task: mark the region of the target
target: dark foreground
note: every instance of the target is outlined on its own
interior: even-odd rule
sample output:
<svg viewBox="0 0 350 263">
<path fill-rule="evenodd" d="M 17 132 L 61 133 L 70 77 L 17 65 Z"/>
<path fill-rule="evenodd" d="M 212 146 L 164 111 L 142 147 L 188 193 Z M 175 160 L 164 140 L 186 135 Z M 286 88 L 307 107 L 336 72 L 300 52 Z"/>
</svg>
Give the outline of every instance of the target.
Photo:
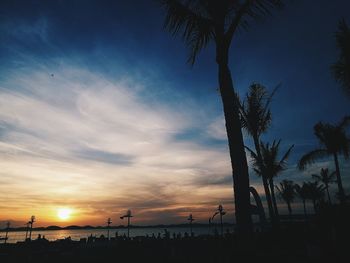
<svg viewBox="0 0 350 263">
<path fill-rule="evenodd" d="M 287 223 L 281 224 L 279 230 L 270 230 L 266 232 L 256 233 L 250 238 L 243 238 L 232 234 L 223 236 L 209 236 L 178 238 L 149 238 L 141 237 L 129 240 L 121 238 L 108 241 L 104 239 L 74 241 L 68 239 L 51 242 L 40 240 L 23 243 L 0 245 L 0 262 L 122 262 L 227 262 L 333 262 L 350 262 L 349 210 L 345 209 L 340 210 L 332 208 L 319 215 L 311 222 Z"/>
</svg>

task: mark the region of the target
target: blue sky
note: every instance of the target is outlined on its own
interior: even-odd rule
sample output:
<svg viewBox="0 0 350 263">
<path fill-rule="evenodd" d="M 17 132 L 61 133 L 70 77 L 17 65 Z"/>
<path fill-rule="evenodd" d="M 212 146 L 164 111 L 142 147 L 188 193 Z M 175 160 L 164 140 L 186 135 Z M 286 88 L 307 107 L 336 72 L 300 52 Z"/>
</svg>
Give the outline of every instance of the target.
<svg viewBox="0 0 350 263">
<path fill-rule="evenodd" d="M 2 1 L 0 5 L 0 149 L 1 161 L 0 191 L 6 194 L 8 203 L 0 205 L 0 220 L 24 220 L 34 212 L 47 223 L 56 223 L 55 208 L 70 206 L 76 211 L 75 223 L 97 223 L 112 214 L 118 219 L 121 212 L 131 207 L 139 216 L 140 221 L 148 223 L 181 222 L 191 211 L 204 221 L 219 202 L 229 209 L 228 221 L 233 217 L 232 185 L 220 98 L 217 89 L 217 74 L 213 45 L 202 51 L 193 67 L 186 63 L 188 52 L 181 40 L 170 35 L 163 27 L 164 14 L 155 1 Z M 286 6 L 260 22 L 252 24 L 250 30 L 238 32 L 232 44 L 230 63 L 235 86 L 242 96 L 252 82 L 259 82 L 272 90 L 276 85 L 281 84 L 272 104 L 273 124 L 263 140 L 282 139 L 283 149 L 296 144 L 289 161 L 290 167 L 280 178 L 309 179 L 307 175 L 325 166 L 333 167 L 329 159 L 319 162 L 304 173 L 295 170 L 295 163 L 303 153 L 318 146 L 311 127 L 318 121 L 337 122 L 349 112 L 349 101 L 332 77 L 328 67 L 338 59 L 334 36 L 339 18 L 348 19 L 350 4 L 344 0 L 330 1 L 286 1 Z M 348 185 L 348 162 L 342 162 L 344 184 Z M 260 189 L 259 180 L 252 172 L 251 183 Z M 245 136 L 248 146 L 251 141 Z"/>
</svg>

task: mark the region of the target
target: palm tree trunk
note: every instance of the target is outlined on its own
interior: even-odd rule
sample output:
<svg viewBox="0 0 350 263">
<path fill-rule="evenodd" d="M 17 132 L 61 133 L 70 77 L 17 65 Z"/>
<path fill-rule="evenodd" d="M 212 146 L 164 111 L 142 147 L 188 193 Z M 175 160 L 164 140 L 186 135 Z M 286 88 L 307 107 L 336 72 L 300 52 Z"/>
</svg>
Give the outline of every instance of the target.
<svg viewBox="0 0 350 263">
<path fill-rule="evenodd" d="M 337 181 L 339 194 L 340 202 L 343 203 L 345 202 L 345 196 L 341 178 L 339 165 L 337 153 L 333 153 L 335 165 L 336 171 Z"/>
<path fill-rule="evenodd" d="M 273 178 L 269 179 L 269 183 L 270 187 L 271 196 L 274 208 L 274 213 L 277 224 L 279 221 L 279 215 L 277 205 L 275 194 L 274 187 L 273 179 L 271 179 Z"/>
<path fill-rule="evenodd" d="M 306 203 L 305 199 L 302 199 L 303 205 L 304 213 L 305 221 L 307 218 L 306 204 Z"/>
<path fill-rule="evenodd" d="M 328 198 L 329 204 L 330 206 L 332 204 L 331 201 L 329 190 L 329 187 L 327 183 L 326 188 L 326 190 Z"/>
<path fill-rule="evenodd" d="M 289 202 L 287 202 L 288 210 L 289 214 L 289 218 L 291 221 L 292 212 L 291 203 Z"/>
<path fill-rule="evenodd" d="M 316 204 L 316 200 L 314 199 L 312 199 L 313 203 L 314 211 L 316 215 L 317 208 Z"/>
<path fill-rule="evenodd" d="M 228 67 L 228 47 L 217 45 L 217 53 L 218 73 L 220 90 L 223 106 L 224 115 L 226 123 L 226 127 L 233 175 L 233 182 L 235 206 L 235 210 L 237 229 L 241 234 L 248 234 L 252 233 L 252 223 L 250 207 L 249 176 L 248 171 L 248 167 L 245 152 L 239 116 L 239 110 L 237 98 L 234 90 L 230 71 Z"/>
<path fill-rule="evenodd" d="M 268 206 L 269 213 L 271 222 L 275 223 L 274 222 L 275 217 L 274 213 L 272 203 L 270 191 L 268 185 L 267 176 L 263 168 L 263 163 L 260 146 L 259 140 L 257 136 L 255 136 L 257 135 L 253 136 L 255 148 L 257 153 L 258 161 L 262 174 L 261 175 L 263 183 L 265 194 Z"/>
</svg>

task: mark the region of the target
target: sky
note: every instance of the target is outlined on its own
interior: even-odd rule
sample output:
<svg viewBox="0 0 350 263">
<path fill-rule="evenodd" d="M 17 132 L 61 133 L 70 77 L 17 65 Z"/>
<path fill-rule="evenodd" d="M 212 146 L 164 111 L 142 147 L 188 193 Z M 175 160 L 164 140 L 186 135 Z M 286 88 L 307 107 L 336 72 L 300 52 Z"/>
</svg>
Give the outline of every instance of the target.
<svg viewBox="0 0 350 263">
<path fill-rule="evenodd" d="M 220 203 L 228 211 L 224 221 L 233 222 L 234 216 L 232 177 L 220 95 L 217 90 L 217 70 L 213 44 L 202 51 L 193 67 L 186 63 L 188 51 L 180 38 L 176 38 L 164 30 L 164 12 L 155 1 L 140 0 L 100 1 L 34 1 L 2 0 L 0 7 L 0 222 L 10 221 L 15 225 L 21 226 L 34 214 L 38 225 L 103 225 L 109 216 L 116 225 L 126 223 L 118 218 L 130 208 L 134 215 L 133 222 L 138 225 L 181 223 L 192 213 L 197 222 L 206 222 Z M 252 24 L 248 30 L 240 30 L 234 38 L 230 52 L 230 66 L 235 86 L 240 96 L 244 96 L 250 84 L 258 81 L 270 90 L 281 85 L 272 102 L 273 123 L 262 141 L 282 140 L 282 151 L 295 144 L 287 168 L 276 180 L 291 179 L 297 182 L 308 180 L 323 167 L 334 169 L 332 159 L 321 160 L 303 172 L 296 170 L 296 163 L 303 154 L 319 146 L 313 134 L 313 125 L 319 121 L 338 123 L 343 116 L 350 114 L 350 98 L 346 97 L 330 73 L 330 65 L 336 61 L 338 53 L 334 36 L 339 19 L 344 18 L 350 23 L 349 12 L 350 4 L 347 0 L 295 1 L 286 1 L 284 9 L 272 11 L 272 15 Z M 341 170 L 346 191 L 350 191 L 349 161 L 341 159 Z M 264 199 L 260 179 L 250 169 L 250 181 Z M 69 218 L 61 218 L 56 214 L 63 209 L 70 212 Z M 251 145 L 251 139 L 245 134 L 245 145 Z M 285 204 L 279 200 L 282 213 L 286 212 Z"/>
</svg>

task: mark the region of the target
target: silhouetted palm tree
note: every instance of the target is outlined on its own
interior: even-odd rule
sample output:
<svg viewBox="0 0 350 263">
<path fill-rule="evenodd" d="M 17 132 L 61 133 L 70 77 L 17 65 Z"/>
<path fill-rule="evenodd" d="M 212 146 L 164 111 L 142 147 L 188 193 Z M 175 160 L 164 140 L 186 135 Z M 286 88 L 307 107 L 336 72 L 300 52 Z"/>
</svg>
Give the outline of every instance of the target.
<svg viewBox="0 0 350 263">
<path fill-rule="evenodd" d="M 336 182 L 336 175 L 335 171 L 331 173 L 329 172 L 328 168 L 322 168 L 320 172 L 320 174 L 313 174 L 312 176 L 315 180 L 324 184 L 325 189 L 327 193 L 329 204 L 331 204 L 331 198 L 329 192 L 329 184 Z"/>
<path fill-rule="evenodd" d="M 350 95 L 350 30 L 344 19 L 341 19 L 338 25 L 338 30 L 336 33 L 336 40 L 337 46 L 339 50 L 339 57 L 337 62 L 331 66 L 331 69 L 335 78 L 341 85 L 341 86 L 349 97 Z"/>
<path fill-rule="evenodd" d="M 247 0 L 243 1 L 239 0 L 195 0 L 191 1 L 179 0 L 159 0 L 162 4 L 166 11 L 165 28 L 175 35 L 180 33 L 190 50 L 189 63 L 194 64 L 197 55 L 210 41 L 214 41 L 216 53 L 216 60 L 218 67 L 219 88 L 222 100 L 229 146 L 233 174 L 235 207 L 238 230 L 247 233 L 252 231 L 252 221 L 250 211 L 249 176 L 239 115 L 239 103 L 234 89 L 229 66 L 229 51 L 233 37 L 239 27 L 247 28 L 250 22 L 270 13 L 270 9 L 282 6 L 282 0 Z"/>
<path fill-rule="evenodd" d="M 314 181 L 316 182 L 307 182 L 307 190 L 309 198 L 311 199 L 316 213 L 318 205 L 319 204 L 322 199 L 323 201 L 324 195 L 325 186 L 319 184 L 318 181 Z"/>
<path fill-rule="evenodd" d="M 291 216 L 292 212 L 291 204 L 293 201 L 295 197 L 295 187 L 293 181 L 289 180 L 282 180 L 284 181 L 280 182 L 280 187 L 276 186 L 276 187 L 278 190 L 282 199 L 286 202 L 288 208 L 289 216 Z"/>
<path fill-rule="evenodd" d="M 314 127 L 314 132 L 320 143 L 322 145 L 321 148 L 316 149 L 302 156 L 298 164 L 300 170 L 304 170 L 308 164 L 315 162 L 315 160 L 329 156 L 333 156 L 336 170 L 337 181 L 339 194 L 341 203 L 345 201 L 345 195 L 340 174 L 340 170 L 339 166 L 338 155 L 342 153 L 345 158 L 349 158 L 350 146 L 349 139 L 346 134 L 345 128 L 350 124 L 350 116 L 346 116 L 338 125 L 333 125 L 326 123 L 318 122 Z"/>
<path fill-rule="evenodd" d="M 303 182 L 302 186 L 295 184 L 295 191 L 302 201 L 303 203 L 303 207 L 305 219 L 307 218 L 306 201 L 309 197 L 309 191 L 307 183 Z"/>
<path fill-rule="evenodd" d="M 249 91 L 246 95 L 245 100 L 241 103 L 240 110 L 241 120 L 242 126 L 246 131 L 253 139 L 256 153 L 256 157 L 255 161 L 259 167 L 263 167 L 263 163 L 260 146 L 260 135 L 266 132 L 271 122 L 271 112 L 269 106 L 270 103 L 275 90 L 270 94 L 267 91 L 265 87 L 257 83 L 253 83 L 249 88 Z M 269 214 L 272 222 L 274 218 L 274 214 L 271 196 L 268 184 L 267 176 L 264 169 L 260 169 L 261 173 L 259 173 L 262 179 L 266 198 L 268 206 Z"/>
<path fill-rule="evenodd" d="M 278 210 L 275 196 L 274 185 L 273 181 L 275 177 L 279 175 L 282 171 L 286 169 L 286 162 L 294 145 L 289 148 L 280 160 L 278 160 L 279 148 L 281 140 L 277 142 L 274 140 L 272 144 L 266 143 L 265 145 L 262 141 L 260 144 L 261 153 L 262 161 L 262 165 L 259 165 L 258 158 L 257 154 L 247 147 L 246 148 L 250 151 L 253 161 L 254 170 L 258 175 L 262 175 L 262 173 L 265 173 L 269 184 L 273 203 L 276 216 L 278 219 Z"/>
</svg>

